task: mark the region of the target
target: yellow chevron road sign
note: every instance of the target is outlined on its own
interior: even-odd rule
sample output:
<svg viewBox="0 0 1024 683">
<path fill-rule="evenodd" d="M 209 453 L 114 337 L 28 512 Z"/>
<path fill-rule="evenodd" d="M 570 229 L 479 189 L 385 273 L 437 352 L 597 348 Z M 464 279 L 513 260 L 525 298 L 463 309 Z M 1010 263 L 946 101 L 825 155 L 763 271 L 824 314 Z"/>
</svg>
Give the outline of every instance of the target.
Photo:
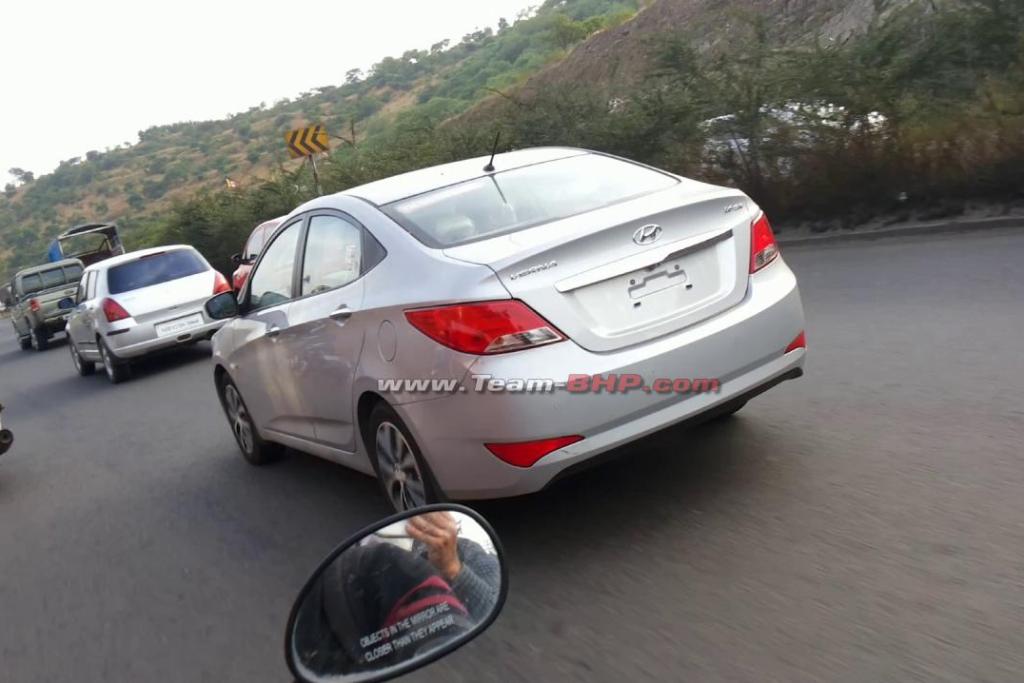
<svg viewBox="0 0 1024 683">
<path fill-rule="evenodd" d="M 291 158 L 299 158 L 330 151 L 329 136 L 324 125 L 315 125 L 285 132 L 285 140 Z"/>
</svg>

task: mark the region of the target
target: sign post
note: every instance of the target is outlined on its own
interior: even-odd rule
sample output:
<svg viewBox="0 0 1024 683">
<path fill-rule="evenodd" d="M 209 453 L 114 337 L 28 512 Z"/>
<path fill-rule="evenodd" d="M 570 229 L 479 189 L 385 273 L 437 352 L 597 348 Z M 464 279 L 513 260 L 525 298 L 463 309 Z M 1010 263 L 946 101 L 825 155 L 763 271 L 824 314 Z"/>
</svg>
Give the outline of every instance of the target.
<svg viewBox="0 0 1024 683">
<path fill-rule="evenodd" d="M 317 166 L 316 167 L 315 154 L 328 152 L 330 148 L 329 136 L 325 126 L 318 124 L 318 125 L 301 128 L 289 131 L 284 135 L 287 148 L 292 159 L 306 157 L 311 164 L 314 180 L 315 188 L 318 195 L 322 193 Z"/>
</svg>

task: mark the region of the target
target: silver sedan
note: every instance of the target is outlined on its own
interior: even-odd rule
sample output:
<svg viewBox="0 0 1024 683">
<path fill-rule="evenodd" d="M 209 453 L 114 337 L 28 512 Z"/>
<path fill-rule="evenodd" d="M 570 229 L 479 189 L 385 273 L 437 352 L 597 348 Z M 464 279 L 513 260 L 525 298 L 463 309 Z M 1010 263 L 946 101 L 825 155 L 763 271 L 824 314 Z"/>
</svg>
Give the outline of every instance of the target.
<svg viewBox="0 0 1024 683">
<path fill-rule="evenodd" d="M 735 412 L 752 396 L 802 373 L 805 355 L 803 309 L 794 275 L 781 258 L 768 219 L 752 200 L 737 190 L 700 183 L 622 159 L 577 149 L 543 148 L 462 161 L 397 176 L 308 202 L 286 217 L 265 248 L 242 292 L 215 297 L 206 305 L 209 316 L 232 320 L 213 337 L 216 387 L 240 449 L 251 463 L 265 463 L 287 445 L 376 476 L 395 508 L 409 508 L 447 497 L 465 499 L 509 496 L 535 492 L 605 452 L 670 425 Z"/>
<path fill-rule="evenodd" d="M 205 313 L 203 304 L 211 295 L 232 290 L 226 278 L 214 269 L 194 248 L 183 244 L 135 251 L 99 262 L 85 269 L 74 301 L 67 303 L 73 307 L 66 326 L 70 352 L 75 369 L 81 375 L 93 374 L 96 362 L 101 364 L 111 382 L 117 383 L 127 378 L 131 361 L 148 354 L 207 339 L 224 324 L 223 320 L 212 319 Z"/>
</svg>

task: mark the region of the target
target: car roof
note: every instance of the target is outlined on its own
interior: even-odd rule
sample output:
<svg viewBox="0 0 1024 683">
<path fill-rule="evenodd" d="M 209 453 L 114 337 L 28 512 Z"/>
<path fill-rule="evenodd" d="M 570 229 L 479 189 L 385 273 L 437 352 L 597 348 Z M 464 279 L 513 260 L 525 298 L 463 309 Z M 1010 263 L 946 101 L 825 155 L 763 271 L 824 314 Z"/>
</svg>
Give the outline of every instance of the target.
<svg viewBox="0 0 1024 683">
<path fill-rule="evenodd" d="M 193 246 L 181 244 L 176 245 L 168 245 L 138 250 L 127 253 L 102 260 L 87 267 L 87 271 L 103 270 L 128 262 L 136 260 L 142 257 L 174 250 L 190 250 L 195 251 Z"/>
<path fill-rule="evenodd" d="M 61 266 L 76 265 L 82 266 L 82 262 L 76 258 L 70 258 L 38 265 L 23 269 L 17 272 L 15 278 L 23 276 L 47 271 Z"/>
<path fill-rule="evenodd" d="M 490 155 L 468 159 L 421 169 L 386 178 L 345 190 L 341 194 L 361 198 L 379 206 L 437 189 L 489 175 L 484 169 L 490 159 Z M 495 155 L 493 163 L 496 173 L 503 171 L 590 153 L 586 150 L 564 147 L 543 147 L 519 150 Z"/>
</svg>

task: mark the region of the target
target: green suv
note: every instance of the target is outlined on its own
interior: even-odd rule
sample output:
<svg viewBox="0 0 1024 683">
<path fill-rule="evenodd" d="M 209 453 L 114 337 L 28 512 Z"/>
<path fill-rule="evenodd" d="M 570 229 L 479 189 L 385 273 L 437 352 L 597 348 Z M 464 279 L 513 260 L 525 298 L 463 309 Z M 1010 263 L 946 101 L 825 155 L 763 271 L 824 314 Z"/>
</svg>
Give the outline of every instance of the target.
<svg viewBox="0 0 1024 683">
<path fill-rule="evenodd" d="M 10 291 L 11 298 L 7 303 L 11 320 L 22 349 L 45 350 L 48 346 L 49 339 L 56 333 L 64 331 L 66 319 L 71 312 L 83 271 L 83 263 L 76 258 L 59 261 L 18 271 L 11 282 Z"/>
</svg>

